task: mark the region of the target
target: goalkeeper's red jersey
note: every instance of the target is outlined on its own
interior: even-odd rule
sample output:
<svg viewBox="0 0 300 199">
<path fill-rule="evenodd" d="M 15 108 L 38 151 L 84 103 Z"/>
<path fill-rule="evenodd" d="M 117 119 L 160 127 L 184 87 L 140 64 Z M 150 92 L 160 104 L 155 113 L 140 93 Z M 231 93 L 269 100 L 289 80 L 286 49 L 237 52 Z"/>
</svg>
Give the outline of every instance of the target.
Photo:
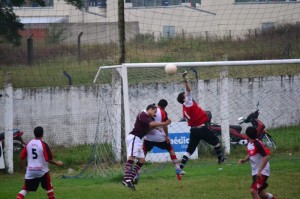
<svg viewBox="0 0 300 199">
<path fill-rule="evenodd" d="M 187 119 L 188 123 L 188 127 L 189 126 L 193 127 L 202 125 L 208 121 L 209 119 L 205 111 L 201 109 L 195 101 L 194 100 L 192 106 L 188 107 L 184 105 L 183 106 L 183 116 Z"/>
</svg>

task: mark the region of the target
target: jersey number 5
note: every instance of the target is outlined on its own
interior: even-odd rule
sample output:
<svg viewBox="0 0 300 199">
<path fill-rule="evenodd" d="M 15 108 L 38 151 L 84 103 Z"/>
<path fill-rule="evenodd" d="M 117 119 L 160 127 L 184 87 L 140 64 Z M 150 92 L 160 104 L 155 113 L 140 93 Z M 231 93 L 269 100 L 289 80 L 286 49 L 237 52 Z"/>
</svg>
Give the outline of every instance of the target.
<svg viewBox="0 0 300 199">
<path fill-rule="evenodd" d="M 38 154 L 36 153 L 36 149 L 33 148 L 32 151 L 32 157 L 33 159 L 37 159 L 38 158 Z"/>
</svg>

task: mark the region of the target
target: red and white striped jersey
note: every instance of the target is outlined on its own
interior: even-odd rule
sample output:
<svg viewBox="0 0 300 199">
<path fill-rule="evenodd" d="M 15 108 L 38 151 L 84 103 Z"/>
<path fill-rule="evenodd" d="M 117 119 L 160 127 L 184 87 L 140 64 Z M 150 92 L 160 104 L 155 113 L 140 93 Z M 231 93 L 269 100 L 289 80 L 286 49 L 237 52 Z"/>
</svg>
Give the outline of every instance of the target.
<svg viewBox="0 0 300 199">
<path fill-rule="evenodd" d="M 145 137 L 146 140 L 156 142 L 162 142 L 166 140 L 166 134 L 164 130 L 163 126 L 159 126 L 159 127 L 154 128 L 150 130 L 150 131 Z M 156 115 L 154 119 L 155 122 L 165 122 L 168 118 L 166 111 L 158 107 L 157 110 Z"/>
<path fill-rule="evenodd" d="M 27 143 L 26 146 L 21 153 L 20 158 L 21 159 L 25 159 L 27 156 L 27 167 L 25 177 L 25 179 L 31 179 L 41 177 L 47 172 L 49 171 L 48 164 L 48 160 L 52 160 L 53 156 L 51 151 L 49 147 L 46 143 L 39 139 L 34 139 Z"/>
<path fill-rule="evenodd" d="M 261 141 L 256 139 L 257 140 L 251 141 L 247 144 L 247 150 L 248 154 L 250 157 L 252 172 L 252 176 L 257 175 L 258 172 L 261 166 L 263 158 L 268 155 L 270 154 L 270 150 L 266 147 L 264 145 Z M 261 173 L 262 175 L 269 176 L 270 174 L 270 166 L 269 161 L 264 168 Z"/>
</svg>

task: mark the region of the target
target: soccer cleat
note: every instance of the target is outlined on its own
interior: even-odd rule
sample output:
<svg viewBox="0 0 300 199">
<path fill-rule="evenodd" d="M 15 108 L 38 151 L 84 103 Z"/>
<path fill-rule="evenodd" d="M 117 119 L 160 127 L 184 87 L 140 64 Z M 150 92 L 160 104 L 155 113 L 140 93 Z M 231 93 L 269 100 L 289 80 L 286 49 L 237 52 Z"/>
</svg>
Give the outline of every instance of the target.
<svg viewBox="0 0 300 199">
<path fill-rule="evenodd" d="M 129 188 L 133 190 L 134 191 L 136 191 L 134 184 L 133 185 L 132 181 L 124 181 L 126 180 L 122 181 L 122 183 L 124 186 Z"/>
<path fill-rule="evenodd" d="M 186 174 L 185 173 L 182 169 L 176 169 L 176 175 L 178 180 L 181 180 L 182 179 L 182 175 Z"/>
<path fill-rule="evenodd" d="M 132 183 L 134 184 L 138 184 L 140 176 L 141 175 L 137 174 L 136 175 L 133 180 Z"/>
<path fill-rule="evenodd" d="M 226 157 L 222 157 L 218 160 L 218 164 L 220 164 L 224 163 L 227 159 Z"/>
<path fill-rule="evenodd" d="M 184 175 L 186 173 L 181 169 L 176 169 L 176 174 L 179 175 Z"/>
</svg>

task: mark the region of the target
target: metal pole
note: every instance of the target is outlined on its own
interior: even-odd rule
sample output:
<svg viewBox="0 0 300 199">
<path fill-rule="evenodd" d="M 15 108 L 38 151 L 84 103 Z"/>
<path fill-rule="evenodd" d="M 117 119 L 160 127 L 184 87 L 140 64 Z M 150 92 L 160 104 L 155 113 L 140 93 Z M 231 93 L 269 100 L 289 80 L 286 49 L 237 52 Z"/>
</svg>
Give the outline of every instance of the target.
<svg viewBox="0 0 300 199">
<path fill-rule="evenodd" d="M 31 65 L 33 62 L 33 38 L 32 40 L 33 33 L 27 40 L 27 57 L 28 65 Z"/>
<path fill-rule="evenodd" d="M 78 36 L 78 45 L 77 54 L 78 64 L 80 64 L 81 58 L 81 37 L 83 33 L 84 32 L 80 32 L 80 34 Z"/>
<path fill-rule="evenodd" d="M 119 37 L 119 64 L 125 63 L 126 58 L 125 55 L 126 54 L 125 47 L 125 25 L 124 8 L 124 0 L 118 0 L 118 19 Z"/>
</svg>

